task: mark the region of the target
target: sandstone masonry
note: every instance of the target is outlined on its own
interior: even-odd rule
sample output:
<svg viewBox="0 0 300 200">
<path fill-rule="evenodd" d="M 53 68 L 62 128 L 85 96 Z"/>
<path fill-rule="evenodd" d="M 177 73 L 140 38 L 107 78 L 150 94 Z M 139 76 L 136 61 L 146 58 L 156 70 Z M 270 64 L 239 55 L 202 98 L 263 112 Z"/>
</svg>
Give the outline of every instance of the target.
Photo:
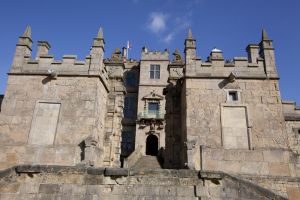
<svg viewBox="0 0 300 200">
<path fill-rule="evenodd" d="M 109 58 L 104 58 L 105 44 L 102 27 L 94 40 L 89 54 L 83 61 L 79 61 L 75 55 L 66 55 L 58 62 L 49 52 L 51 45 L 46 41 L 38 41 L 37 56 L 32 55 L 31 27 L 27 27 L 24 33 L 19 39 L 11 68 L 9 72 L 6 92 L 0 98 L 0 199 L 80 199 L 288 199 L 298 199 L 300 194 L 300 110 L 293 101 L 281 101 L 273 44 L 264 30 L 259 44 L 249 44 L 246 49 L 248 57 L 235 57 L 231 60 L 224 59 L 222 50 L 214 48 L 206 61 L 197 56 L 195 40 L 190 29 L 184 44 L 184 56 L 176 49 L 171 60 L 169 49 L 162 51 L 151 51 L 146 47 L 142 48 L 140 60 L 127 59 L 127 48 L 116 49 Z"/>
</svg>

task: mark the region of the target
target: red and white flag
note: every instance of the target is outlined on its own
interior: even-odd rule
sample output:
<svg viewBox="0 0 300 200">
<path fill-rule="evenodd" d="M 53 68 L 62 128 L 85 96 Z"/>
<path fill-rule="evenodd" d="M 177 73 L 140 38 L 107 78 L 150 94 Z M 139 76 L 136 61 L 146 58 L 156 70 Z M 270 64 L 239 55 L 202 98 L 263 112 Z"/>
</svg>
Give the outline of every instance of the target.
<svg viewBox="0 0 300 200">
<path fill-rule="evenodd" d="M 127 49 L 131 49 L 132 47 L 131 43 L 128 41 L 127 42 Z"/>
</svg>

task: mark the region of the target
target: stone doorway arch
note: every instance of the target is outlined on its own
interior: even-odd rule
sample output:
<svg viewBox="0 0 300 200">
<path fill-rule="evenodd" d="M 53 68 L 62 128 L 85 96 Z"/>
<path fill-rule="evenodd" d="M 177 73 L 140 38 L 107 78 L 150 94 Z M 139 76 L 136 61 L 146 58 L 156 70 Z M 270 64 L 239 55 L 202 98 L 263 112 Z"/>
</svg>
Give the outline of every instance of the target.
<svg viewBox="0 0 300 200">
<path fill-rule="evenodd" d="M 157 156 L 158 152 L 158 137 L 155 135 L 152 134 L 148 136 L 146 140 L 146 155 Z"/>
</svg>

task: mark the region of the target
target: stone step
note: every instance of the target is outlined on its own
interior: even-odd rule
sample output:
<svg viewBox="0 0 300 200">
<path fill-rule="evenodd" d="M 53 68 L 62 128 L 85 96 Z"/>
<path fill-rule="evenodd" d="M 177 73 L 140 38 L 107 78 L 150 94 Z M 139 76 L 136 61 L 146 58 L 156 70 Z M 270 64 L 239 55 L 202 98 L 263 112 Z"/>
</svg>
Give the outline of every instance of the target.
<svg viewBox="0 0 300 200">
<path fill-rule="evenodd" d="M 137 162 L 132 168 L 137 169 L 160 169 L 162 168 L 160 163 L 158 159 L 158 157 L 154 156 L 144 156 L 140 158 Z"/>
</svg>

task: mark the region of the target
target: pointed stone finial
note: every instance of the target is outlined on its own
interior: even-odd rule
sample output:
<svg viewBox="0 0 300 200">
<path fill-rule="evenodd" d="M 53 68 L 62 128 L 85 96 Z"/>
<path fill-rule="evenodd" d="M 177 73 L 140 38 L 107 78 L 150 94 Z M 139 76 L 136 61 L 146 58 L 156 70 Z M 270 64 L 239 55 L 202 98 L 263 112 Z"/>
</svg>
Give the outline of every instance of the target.
<svg viewBox="0 0 300 200">
<path fill-rule="evenodd" d="M 98 33 L 97 38 L 102 39 L 103 39 L 103 29 L 104 28 L 100 27 Z"/>
<path fill-rule="evenodd" d="M 188 39 L 193 39 L 192 31 L 191 28 L 189 28 L 188 33 Z"/>
<path fill-rule="evenodd" d="M 27 26 L 24 33 L 23 33 L 22 37 L 26 37 L 30 38 L 31 36 L 31 28 L 28 24 Z"/>
<path fill-rule="evenodd" d="M 269 40 L 269 38 L 265 29 L 263 29 L 262 32 L 262 40 Z"/>
<path fill-rule="evenodd" d="M 182 62 L 182 58 L 179 50 L 178 49 L 177 47 L 175 51 L 173 54 L 174 55 L 173 62 Z"/>
</svg>

